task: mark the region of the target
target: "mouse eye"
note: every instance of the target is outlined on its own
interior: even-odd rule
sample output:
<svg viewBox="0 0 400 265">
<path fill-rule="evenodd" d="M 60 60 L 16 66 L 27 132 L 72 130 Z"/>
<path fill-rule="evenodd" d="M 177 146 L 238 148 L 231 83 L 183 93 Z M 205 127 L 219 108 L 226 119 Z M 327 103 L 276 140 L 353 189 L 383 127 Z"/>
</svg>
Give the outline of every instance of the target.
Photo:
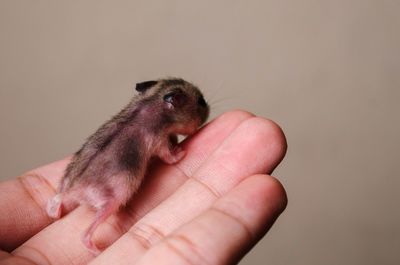
<svg viewBox="0 0 400 265">
<path fill-rule="evenodd" d="M 183 92 L 178 92 L 174 91 L 172 92 L 170 92 L 165 95 L 164 94 L 163 100 L 167 103 L 176 108 L 184 105 L 186 98 L 185 94 L 181 93 Z"/>
<path fill-rule="evenodd" d="M 203 96 L 200 96 L 198 99 L 198 104 L 203 107 L 206 107 L 207 105 L 207 104 Z"/>
</svg>

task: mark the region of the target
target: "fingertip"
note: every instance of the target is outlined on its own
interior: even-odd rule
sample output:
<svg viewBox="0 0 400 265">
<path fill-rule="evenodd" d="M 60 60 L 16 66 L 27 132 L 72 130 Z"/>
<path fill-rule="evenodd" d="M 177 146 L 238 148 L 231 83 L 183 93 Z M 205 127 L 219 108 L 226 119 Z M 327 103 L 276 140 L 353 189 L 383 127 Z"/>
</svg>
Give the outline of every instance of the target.
<svg viewBox="0 0 400 265">
<path fill-rule="evenodd" d="M 272 176 L 263 174 L 258 174 L 253 176 L 248 180 L 254 182 L 253 186 L 259 189 L 258 194 L 264 194 L 263 203 L 268 203 L 272 211 L 278 216 L 286 209 L 288 202 L 287 194 L 285 189 L 280 181 L 276 178 Z"/>
<path fill-rule="evenodd" d="M 259 152 L 267 151 L 267 154 L 265 154 L 266 160 L 269 161 L 265 172 L 270 174 L 283 159 L 286 153 L 287 149 L 287 143 L 285 135 L 283 131 L 279 125 L 275 122 L 271 120 L 265 118 L 259 117 L 252 117 L 244 122 L 243 125 L 247 127 L 246 133 L 246 137 L 251 138 L 257 143 Z"/>
<path fill-rule="evenodd" d="M 287 151 L 287 140 L 285 135 L 282 129 L 279 124 L 272 120 L 264 118 L 260 118 L 265 123 L 269 130 L 271 136 L 275 139 L 277 147 L 276 151 L 278 157 L 281 161 L 283 159 Z"/>
</svg>

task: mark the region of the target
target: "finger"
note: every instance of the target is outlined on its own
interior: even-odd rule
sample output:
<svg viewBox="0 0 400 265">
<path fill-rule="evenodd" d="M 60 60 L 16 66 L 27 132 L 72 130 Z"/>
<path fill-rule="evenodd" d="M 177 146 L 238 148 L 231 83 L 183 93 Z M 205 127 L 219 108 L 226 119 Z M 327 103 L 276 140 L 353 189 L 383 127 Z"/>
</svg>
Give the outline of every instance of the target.
<svg viewBox="0 0 400 265">
<path fill-rule="evenodd" d="M 4 250 L 10 251 L 49 224 L 51 221 L 43 210 L 48 198 L 53 195 L 56 187 L 56 183 L 63 173 L 61 173 L 70 159 L 65 159 L 27 173 L 17 179 L 6 181 L 0 184 L 0 208 L 4 214 L 0 214 L 0 248 Z"/>
<path fill-rule="evenodd" d="M 152 248 L 139 260 L 138 264 L 157 264 L 162 265 L 172 264 L 176 265 L 181 264 L 236 264 L 247 251 L 266 233 L 286 206 L 287 201 L 285 191 L 276 179 L 263 175 L 256 175 L 246 179 L 226 195 L 217 200 L 209 209 L 185 225 L 174 232 Z"/>
<path fill-rule="evenodd" d="M 124 235 L 97 259 L 95 264 L 105 264 L 107 260 L 120 258 L 121 250 L 126 250 L 126 264 L 133 262 L 146 252 L 148 248 L 181 225 L 187 222 L 209 207 L 218 198 L 230 190 L 246 177 L 253 174 L 269 172 L 282 160 L 286 149 L 286 143 L 283 135 L 278 126 L 270 121 L 260 118 L 250 118 L 243 122 L 195 172 L 193 176 L 172 195 L 140 220 L 130 229 L 128 234 Z M 125 263 L 120 260 L 121 265 Z"/>
<path fill-rule="evenodd" d="M 74 257 L 80 257 L 73 260 L 77 264 L 81 264 L 85 263 L 92 257 L 83 246 L 80 241 L 80 237 L 82 232 L 94 218 L 93 212 L 84 207 L 80 207 L 60 220 L 56 222 L 28 241 L 14 252 L 16 255 L 25 256 L 35 253 L 42 253 L 37 256 L 40 264 L 43 260 L 45 256 L 47 260 L 54 261 L 58 264 L 70 264 L 70 259 Z M 94 240 L 100 247 L 109 244 L 117 238 L 129 228 L 129 225 L 142 216 L 166 198 L 180 185 L 186 180 L 185 175 L 174 166 L 167 166 L 163 165 L 155 169 L 154 173 L 134 199 L 132 204 L 133 214 L 128 213 L 123 223 L 120 222 L 121 218 L 112 217 L 107 220 L 107 224 L 100 226 L 96 232 Z M 201 162 L 205 157 L 209 156 L 234 129 L 241 123 L 253 115 L 242 111 L 233 111 L 224 114 L 210 123 L 201 130 L 193 137 L 184 143 L 184 146 L 187 151 L 187 155 L 180 163 L 181 166 L 190 170 L 194 170 Z M 207 141 L 207 145 L 202 144 Z"/>
</svg>

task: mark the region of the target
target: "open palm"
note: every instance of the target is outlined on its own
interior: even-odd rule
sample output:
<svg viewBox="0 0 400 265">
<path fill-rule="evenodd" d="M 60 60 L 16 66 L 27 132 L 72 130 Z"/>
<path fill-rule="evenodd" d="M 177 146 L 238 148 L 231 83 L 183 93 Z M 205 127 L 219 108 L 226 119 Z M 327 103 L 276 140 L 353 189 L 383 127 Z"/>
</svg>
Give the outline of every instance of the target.
<svg viewBox="0 0 400 265">
<path fill-rule="evenodd" d="M 111 217 L 97 229 L 93 239 L 97 246 L 105 250 L 95 258 L 83 245 L 80 238 L 82 233 L 93 220 L 95 211 L 82 205 L 54 223 L 46 216 L 45 207 L 47 200 L 52 197 L 69 159 L 65 159 L 31 171 L 18 178 L 0 184 L 0 249 L 0 264 L 127 264 L 231 264 L 238 261 L 268 230 L 286 206 L 286 197 L 284 189 L 277 180 L 269 175 L 284 157 L 286 146 L 284 135 L 278 126 L 272 122 L 243 111 L 232 111 L 224 114 L 208 124 L 195 135 L 182 144 L 187 153 L 184 159 L 174 165 L 165 165 L 158 161 L 153 164 L 140 191 L 133 197 L 131 203 L 116 215 Z"/>
</svg>

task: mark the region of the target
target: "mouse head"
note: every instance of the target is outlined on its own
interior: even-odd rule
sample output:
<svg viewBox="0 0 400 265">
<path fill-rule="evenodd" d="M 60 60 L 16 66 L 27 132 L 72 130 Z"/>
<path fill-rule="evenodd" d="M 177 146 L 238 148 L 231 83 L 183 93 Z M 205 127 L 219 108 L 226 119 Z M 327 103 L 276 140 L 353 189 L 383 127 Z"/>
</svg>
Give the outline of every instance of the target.
<svg viewBox="0 0 400 265">
<path fill-rule="evenodd" d="M 209 107 L 202 94 L 198 88 L 192 84 L 182 79 L 176 78 L 170 78 L 168 79 L 162 79 L 155 81 L 148 81 L 137 84 L 136 89 L 144 98 L 148 98 L 156 101 L 157 108 L 160 108 L 162 112 L 162 118 L 168 125 L 170 133 L 174 133 L 188 135 L 194 133 L 199 126 L 205 122 L 209 114 Z"/>
</svg>

